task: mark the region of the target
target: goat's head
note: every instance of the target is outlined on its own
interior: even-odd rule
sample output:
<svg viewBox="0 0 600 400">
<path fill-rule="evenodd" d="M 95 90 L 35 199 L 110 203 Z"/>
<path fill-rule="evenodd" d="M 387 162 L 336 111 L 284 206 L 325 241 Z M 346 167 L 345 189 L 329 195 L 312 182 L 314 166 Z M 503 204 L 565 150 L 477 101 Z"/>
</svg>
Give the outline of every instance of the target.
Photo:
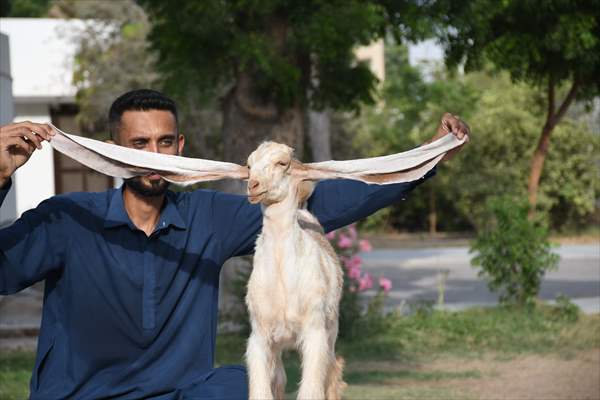
<svg viewBox="0 0 600 400">
<path fill-rule="evenodd" d="M 248 157 L 247 164 L 249 171 L 247 190 L 249 200 L 252 204 L 260 202 L 266 205 L 280 202 L 291 196 L 296 196 L 300 204 L 310 193 L 312 185 L 303 183 L 302 175 L 297 173 L 304 167 L 300 162 L 293 157 L 293 148 L 283 144 L 268 141 L 263 143 Z"/>
</svg>

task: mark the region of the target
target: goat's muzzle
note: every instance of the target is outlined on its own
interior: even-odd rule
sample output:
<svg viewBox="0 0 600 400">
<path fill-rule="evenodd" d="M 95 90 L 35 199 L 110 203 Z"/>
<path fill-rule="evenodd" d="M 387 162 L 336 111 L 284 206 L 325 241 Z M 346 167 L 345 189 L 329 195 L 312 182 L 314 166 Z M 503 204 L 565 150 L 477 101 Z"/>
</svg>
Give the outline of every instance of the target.
<svg viewBox="0 0 600 400">
<path fill-rule="evenodd" d="M 258 193 L 252 193 L 249 189 L 248 194 L 248 199 L 250 203 L 255 204 L 260 202 L 263 198 L 267 191 L 263 191 Z"/>
</svg>

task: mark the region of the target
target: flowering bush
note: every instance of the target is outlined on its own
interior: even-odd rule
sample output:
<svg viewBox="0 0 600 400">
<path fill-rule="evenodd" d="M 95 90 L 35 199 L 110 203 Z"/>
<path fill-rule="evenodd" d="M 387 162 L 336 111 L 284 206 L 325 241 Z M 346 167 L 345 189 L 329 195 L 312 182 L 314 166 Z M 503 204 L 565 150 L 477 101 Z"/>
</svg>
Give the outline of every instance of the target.
<svg viewBox="0 0 600 400">
<path fill-rule="evenodd" d="M 362 259 L 358 253 L 371 251 L 372 247 L 369 241 L 359 238 L 355 225 L 353 224 L 329 233 L 326 236 L 339 256 L 344 272 L 344 280 L 343 293 L 340 306 L 340 326 L 339 333 L 340 337 L 351 338 L 369 331 L 373 332 L 384 327 L 385 319 L 383 312 L 383 300 L 385 296 L 392 288 L 392 282 L 388 279 L 381 275 L 377 281 L 378 287 L 378 294 L 366 304 L 362 301 L 360 293 L 373 288 L 374 280 L 370 273 L 362 271 Z M 366 306 L 366 311 L 362 311 Z"/>
</svg>

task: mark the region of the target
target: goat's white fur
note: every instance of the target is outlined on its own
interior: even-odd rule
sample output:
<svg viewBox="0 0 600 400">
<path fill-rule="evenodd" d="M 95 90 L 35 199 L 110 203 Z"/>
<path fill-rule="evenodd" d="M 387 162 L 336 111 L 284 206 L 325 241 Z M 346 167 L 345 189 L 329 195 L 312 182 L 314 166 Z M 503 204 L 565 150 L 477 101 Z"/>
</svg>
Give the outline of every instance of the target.
<svg viewBox="0 0 600 400">
<path fill-rule="evenodd" d="M 248 164 L 250 168 L 249 195 L 261 194 L 252 200 L 261 202 L 263 210 L 263 229 L 256 243 L 253 270 L 249 280 L 246 301 L 250 315 L 252 330 L 248 343 L 246 355 L 249 378 L 249 399 L 283 399 L 286 379 L 281 357 L 282 350 L 289 348 L 298 348 L 302 359 L 302 379 L 298 394 L 298 399 L 339 399 L 344 385 L 342 378 L 342 361 L 335 356 L 335 346 L 338 330 L 338 314 L 343 282 L 343 274 L 337 255 L 325 237 L 318 221 L 306 210 L 298 207 L 309 194 L 301 187 L 303 179 L 291 172 L 301 166 L 292 160 L 290 147 L 266 141 L 249 158 Z"/>
</svg>

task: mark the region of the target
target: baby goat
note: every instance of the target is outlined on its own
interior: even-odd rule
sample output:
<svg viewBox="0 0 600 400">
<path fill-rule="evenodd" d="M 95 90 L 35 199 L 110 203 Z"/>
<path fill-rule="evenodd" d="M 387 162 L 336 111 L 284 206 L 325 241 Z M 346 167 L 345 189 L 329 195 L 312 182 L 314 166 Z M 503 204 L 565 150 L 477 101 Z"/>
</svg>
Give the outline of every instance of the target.
<svg viewBox="0 0 600 400">
<path fill-rule="evenodd" d="M 302 179 L 302 164 L 292 158 L 292 148 L 282 144 L 267 142 L 261 145 L 248 158 L 249 175 L 248 192 L 250 202 L 263 204 L 263 229 L 256 243 L 253 271 L 249 280 L 246 301 L 250 315 L 252 330 L 248 343 L 246 355 L 249 378 L 249 399 L 283 399 L 286 379 L 280 352 L 287 348 L 298 348 L 302 357 L 302 379 L 298 394 L 299 399 L 340 399 L 345 384 L 342 379 L 343 362 L 335 356 L 335 346 L 338 330 L 338 312 L 343 282 L 343 274 L 337 255 L 325 237 L 319 222 L 306 210 L 300 208 L 312 191 L 312 185 Z"/>
</svg>

